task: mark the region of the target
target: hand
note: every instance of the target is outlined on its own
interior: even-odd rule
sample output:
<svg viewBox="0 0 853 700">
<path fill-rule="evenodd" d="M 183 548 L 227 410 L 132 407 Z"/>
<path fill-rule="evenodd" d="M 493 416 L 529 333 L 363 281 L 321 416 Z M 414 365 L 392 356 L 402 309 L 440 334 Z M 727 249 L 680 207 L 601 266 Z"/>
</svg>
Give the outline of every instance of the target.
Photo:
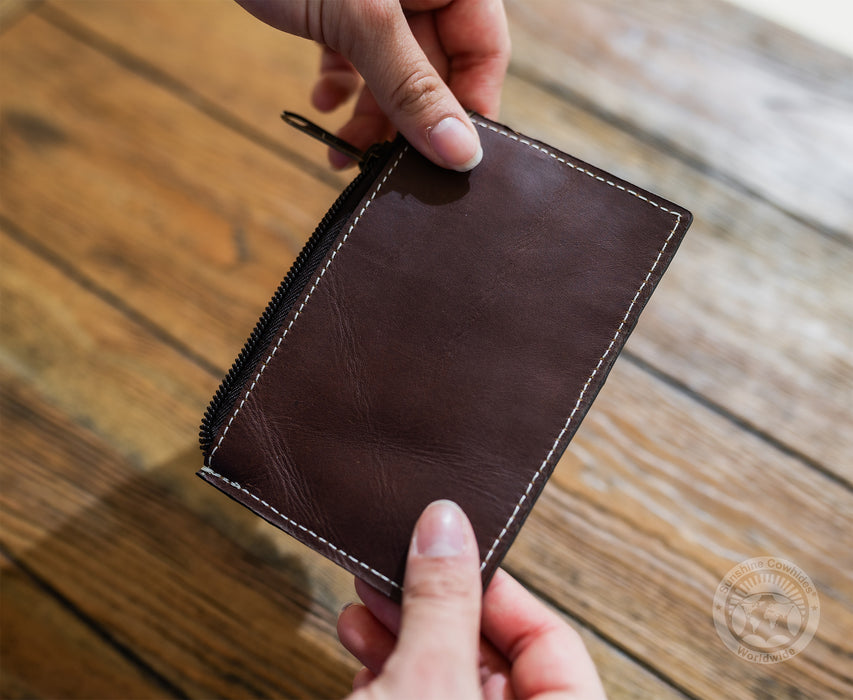
<svg viewBox="0 0 853 700">
<path fill-rule="evenodd" d="M 364 605 L 350 605 L 343 610 L 338 621 L 338 633 L 343 645 L 366 666 L 356 675 L 350 700 L 417 698 L 461 699 L 474 698 L 541 698 L 556 699 L 604 698 L 604 693 L 590 657 L 576 632 L 535 598 L 505 572 L 498 570 L 486 593 L 482 596 L 478 552 L 472 527 L 460 508 L 449 501 L 436 501 L 424 511 L 416 526 L 408 557 L 401 607 L 358 579 L 355 587 Z"/>
<path fill-rule="evenodd" d="M 324 46 L 320 78 L 311 96 L 314 106 L 322 111 L 332 111 L 360 89 L 351 120 L 337 134 L 362 150 L 393 135 L 395 126 L 419 152 L 441 166 L 462 171 L 473 169 L 482 156 L 479 138 L 464 109 L 471 109 L 491 118 L 497 117 L 500 93 L 509 58 L 510 45 L 507 24 L 501 0 L 237 0 L 240 4 L 261 20 L 284 31 L 315 40 Z M 329 152 L 332 164 L 341 168 L 349 162 L 341 153 Z"/>
</svg>

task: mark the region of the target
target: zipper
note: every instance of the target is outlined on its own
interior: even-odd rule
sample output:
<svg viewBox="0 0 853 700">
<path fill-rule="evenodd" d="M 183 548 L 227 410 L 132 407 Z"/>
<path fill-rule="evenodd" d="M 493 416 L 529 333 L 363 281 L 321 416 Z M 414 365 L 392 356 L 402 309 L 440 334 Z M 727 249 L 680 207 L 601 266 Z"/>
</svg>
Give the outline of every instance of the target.
<svg viewBox="0 0 853 700">
<path fill-rule="evenodd" d="M 277 336 L 280 326 L 301 294 L 312 274 L 325 257 L 353 210 L 365 195 L 395 148 L 396 142 L 375 144 L 363 152 L 301 117 L 285 111 L 282 117 L 288 123 L 357 160 L 361 171 L 339 196 L 325 215 L 300 252 L 270 301 L 241 351 L 215 393 L 204 415 L 200 428 L 199 441 L 208 467 L 217 434 L 229 415 L 246 382 L 268 346 Z"/>
</svg>

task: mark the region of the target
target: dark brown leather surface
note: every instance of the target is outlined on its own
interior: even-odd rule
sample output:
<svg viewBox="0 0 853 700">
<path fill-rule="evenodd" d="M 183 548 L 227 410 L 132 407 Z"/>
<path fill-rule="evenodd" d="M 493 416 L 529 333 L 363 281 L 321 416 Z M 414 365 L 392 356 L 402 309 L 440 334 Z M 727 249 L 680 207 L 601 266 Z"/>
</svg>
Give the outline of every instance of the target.
<svg viewBox="0 0 853 700">
<path fill-rule="evenodd" d="M 350 219 L 304 297 L 291 312 L 276 341 L 218 435 L 214 452 L 200 475 L 265 518 L 395 598 L 400 593 L 410 532 L 421 510 L 434 499 L 449 498 L 460 504 L 475 525 L 486 583 L 497 567 L 598 390 L 644 305 L 674 253 L 691 219 L 687 211 L 477 116 L 485 155 L 480 166 L 465 174 L 438 169 L 403 143 Z"/>
</svg>

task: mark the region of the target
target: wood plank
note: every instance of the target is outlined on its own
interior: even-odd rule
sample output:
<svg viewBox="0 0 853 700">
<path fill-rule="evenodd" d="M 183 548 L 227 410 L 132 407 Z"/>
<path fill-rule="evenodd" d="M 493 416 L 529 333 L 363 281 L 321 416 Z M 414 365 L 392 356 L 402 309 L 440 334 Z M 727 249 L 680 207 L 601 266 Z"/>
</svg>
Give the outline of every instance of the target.
<svg viewBox="0 0 853 700">
<path fill-rule="evenodd" d="M 747 11 L 764 17 L 796 33 L 815 40 L 821 46 L 853 56 L 853 44 L 846 29 L 853 21 L 852 7 L 829 0 L 816 0 L 808 5 L 779 3 L 766 0 L 728 0 Z"/>
<path fill-rule="evenodd" d="M 766 687 L 773 697 L 798 697 L 805 688 L 811 697 L 842 697 L 853 688 L 853 670 L 849 663 L 853 650 L 849 632 L 853 625 L 853 493 L 749 435 L 732 429 L 727 421 L 702 408 L 677 391 L 662 385 L 632 364 L 621 359 L 563 459 L 506 560 L 508 567 L 534 589 L 546 592 L 607 638 L 618 639 L 628 652 L 689 693 L 704 697 L 740 697 Z M 746 663 L 726 649 L 716 635 L 711 615 L 714 592 L 725 573 L 738 563 L 754 556 L 774 556 L 792 561 L 809 574 L 820 592 L 821 618 L 816 637 L 794 660 L 770 666 Z"/>
<path fill-rule="evenodd" d="M 4 102 L 3 147 L 7 155 L 0 162 L 1 211 L 34 238 L 191 348 L 200 348 L 218 367 L 227 368 L 304 242 L 338 192 L 261 147 L 237 135 L 168 92 L 135 75 L 31 14 L 0 39 Z"/>
<path fill-rule="evenodd" d="M 853 286 L 853 250 L 817 233 L 772 207 L 715 180 L 585 112 L 513 77 L 507 83 L 506 116 L 521 129 L 640 185 L 687 204 L 694 212 L 695 222 L 625 349 L 666 375 L 847 482 L 853 484 L 853 431 L 837 430 L 847 422 L 853 406 Z"/>
<path fill-rule="evenodd" d="M 45 4 L 39 13 L 51 22 L 111 55 L 133 70 L 159 83 L 195 106 L 268 146 L 275 143 L 285 155 L 325 182 L 342 187 L 352 179 L 354 168 L 338 174 L 326 167 L 326 147 L 284 125 L 279 116 L 283 109 L 295 111 L 333 130 L 342 125 L 347 118 L 346 110 L 324 115 L 310 105 L 310 93 L 319 68 L 321 54 L 318 46 L 310 41 L 287 35 L 260 22 L 234 2 L 227 0 L 207 0 L 203 6 L 195 3 L 173 3 L 166 0 L 126 0 L 120 4 L 107 0 L 64 1 Z M 134 30 L 128 33 L 128 23 L 131 16 Z M 196 60 L 203 53 L 205 61 Z"/>
<path fill-rule="evenodd" d="M 79 698 L 110 697 L 139 698 L 163 695 L 163 687 L 146 675 L 41 588 L 25 572 L 0 553 L 0 627 L 4 631 L 0 637 L 0 696 L 5 698 L 20 697 L 36 698 L 45 697 Z"/>
<path fill-rule="evenodd" d="M 198 422 L 218 379 L 204 371 L 90 290 L 81 287 L 55 267 L 12 239 L 0 234 L 4 273 L 0 278 L 0 293 L 4 301 L 4 312 L 0 317 L 5 342 L 0 357 L 0 365 L 15 381 L 27 383 L 56 414 L 94 434 L 104 444 L 195 513 L 220 527 L 235 540 L 270 529 L 245 509 L 228 501 L 193 475 L 203 461 L 196 440 Z M 108 473 L 79 482 L 72 475 L 62 476 L 62 462 L 55 463 L 56 479 L 39 483 L 32 472 L 9 476 L 3 485 L 12 490 L 21 481 L 41 493 L 51 493 L 63 506 L 55 516 L 40 512 L 41 527 L 59 526 L 69 515 L 96 507 L 105 494 L 120 487 Z M 330 564 L 320 570 L 319 596 L 335 611 L 343 594 L 351 589 L 349 577 Z M 258 555 L 271 552 L 284 557 L 304 550 L 294 541 L 279 533 L 277 543 L 266 542 L 255 549 Z M 30 459 L 48 463 L 56 459 L 39 451 L 42 442 L 35 438 L 25 447 Z M 94 457 L 83 451 L 74 454 L 66 468 L 81 468 Z M 39 433 L 52 434 L 52 423 L 40 424 Z M 39 413 L 30 413 L 25 419 L 39 424 Z"/>
<path fill-rule="evenodd" d="M 33 355 L 33 345 L 16 346 L 18 358 L 0 370 L 4 434 L 0 478 L 0 531 L 6 547 L 183 694 L 240 696 L 266 691 L 265 686 L 247 686 L 257 664 L 272 663 L 273 658 L 259 658 L 255 643 L 276 646 L 275 661 L 293 679 L 266 679 L 273 695 L 344 694 L 312 679 L 315 666 L 307 663 L 301 636 L 290 644 L 270 638 L 276 626 L 285 634 L 300 618 L 299 631 L 324 650 L 318 671 L 342 682 L 354 670 L 354 661 L 345 656 L 330 625 L 342 603 L 353 598 L 350 575 L 241 508 L 193 476 L 200 462 L 198 448 L 191 443 L 161 464 L 152 462 L 178 440 L 164 440 L 165 421 L 179 425 L 196 418 L 195 400 L 189 391 L 173 400 L 169 415 L 150 427 L 143 446 L 130 447 L 109 420 L 112 415 L 131 416 L 136 403 L 155 407 L 165 388 L 155 382 L 140 382 L 131 396 L 124 396 L 125 375 L 117 374 L 107 365 L 97 393 L 90 395 L 86 413 L 71 412 L 63 399 L 76 375 L 88 376 L 90 371 L 80 343 L 93 329 L 109 329 L 113 337 L 142 337 L 145 332 L 87 289 L 82 289 L 15 241 L 0 239 L 7 272 L 2 279 L 13 284 L 2 291 L 6 321 L 16 316 L 29 295 L 51 309 L 56 305 L 75 311 L 65 316 L 43 313 L 24 316 L 41 318 L 40 333 L 63 341 L 42 348 L 43 357 L 51 357 L 52 374 L 50 381 L 24 364 Z M 60 665 L 49 663 L 38 674 L 25 650 L 9 659 L 4 676 L 25 695 L 124 695 L 117 691 L 132 680 L 116 665 L 117 680 L 108 674 L 98 678 L 116 684 L 117 693 L 97 692 L 84 674 L 59 674 Z M 612 697 L 678 697 L 665 683 L 587 630 L 581 629 Z M 125 364 L 133 373 L 194 377 L 197 371 L 187 360 L 148 339 L 140 348 L 128 347 Z M 241 645 L 229 652 L 242 671 L 205 667 L 219 658 L 197 642 L 211 636 L 227 644 L 233 634 Z M 264 639 L 247 641 L 232 628 L 247 606 L 266 622 Z M 179 616 L 177 633 L 162 647 L 156 637 Z M 229 600 L 214 619 L 207 619 L 214 594 Z M 193 442 L 194 431 L 183 431 L 184 444 Z M 222 628 L 221 615 L 230 616 L 231 627 Z M 20 338 L 16 325 L 4 337 Z M 133 466 L 120 451 L 132 450 Z"/>
<path fill-rule="evenodd" d="M 767 21 L 719 0 L 652 0 L 640 4 L 624 0 L 561 2 L 557 0 L 509 0 L 506 4 L 511 21 L 514 50 L 514 70 L 575 97 L 660 140 L 796 216 L 853 242 L 853 195 L 848 184 L 853 179 L 853 59 L 814 44 Z"/>
<path fill-rule="evenodd" d="M 342 696 L 357 665 L 339 646 L 331 626 L 341 602 L 354 598 L 349 575 L 265 524 L 259 529 L 257 518 L 197 480 L 187 481 L 186 457 L 140 476 L 95 437 L 44 403 L 18 380 L 3 376 L 2 412 L 6 426 L 18 436 L 0 460 L 0 475 L 7 486 L 0 497 L 0 528 L 4 543 L 42 577 L 162 678 L 167 690 L 195 697 L 242 697 L 268 693 L 275 696 L 328 697 Z M 110 672 L 93 677 L 87 671 L 115 657 L 115 649 L 93 650 L 94 660 L 85 666 L 65 666 L 87 651 L 91 632 L 66 625 L 67 610 L 42 600 L 38 609 L 51 608 L 38 637 L 48 654 L 4 625 L 4 642 L 18 641 L 16 654 L 3 657 L 3 682 L 29 696 L 93 697 L 146 696 L 159 693 L 123 693 L 139 674 L 137 667 L 111 663 Z M 588 630 L 580 629 L 611 697 L 676 698 L 682 695 Z M 33 613 L 21 607 L 24 594 L 3 572 L 8 620 Z M 59 653 L 57 638 L 72 637 L 81 647 L 70 658 Z"/>
<path fill-rule="evenodd" d="M 136 471 L 99 439 L 44 405 L 33 407 L 31 397 L 4 380 L 4 425 L 17 436 L 4 450 L 0 521 L 4 547 L 81 611 L 182 694 L 194 697 L 333 697 L 345 694 L 357 665 L 337 643 L 333 629 L 337 608 L 323 608 L 312 594 L 311 573 L 299 557 L 263 561 L 240 548 L 188 511 L 149 476 Z M 111 693 L 95 693 L 97 680 L 88 685 L 82 668 L 68 678 L 69 690 L 82 683 L 81 692 L 90 696 L 119 697 L 121 684 L 133 680 L 124 673 Z M 55 659 L 60 644 L 41 662 L 45 680 L 29 678 L 41 694 L 49 694 L 50 678 L 67 662 Z M 16 664 L 16 673 L 27 670 Z"/>
<path fill-rule="evenodd" d="M 817 47 L 808 40 L 719 0 L 653 0 L 639 5 L 626 0 L 567 2 L 560 0 L 510 0 L 507 4 L 514 49 L 512 70 L 548 85 L 570 97 L 679 150 L 684 156 L 728 178 L 798 217 L 853 241 L 853 199 L 844 184 L 853 178 L 853 59 Z M 166 2 L 146 2 L 151 21 L 142 16 L 133 35 L 122 41 L 132 51 L 148 57 L 200 93 L 238 113 L 275 140 L 287 139 L 273 117 L 282 107 L 280 94 L 302 101 L 297 107 L 312 112 L 307 100 L 316 70 L 316 56 L 301 40 L 288 52 L 289 38 L 245 16 L 239 8 L 213 8 L 202 23 L 194 6 L 169 7 Z M 62 3 L 61 9 L 108 37 L 123 36 L 126 19 L 121 9 L 108 0 Z M 217 64 L 193 62 L 193 52 L 216 35 Z M 322 118 L 336 126 L 344 115 Z M 150 47 L 158 47 L 155 60 Z"/>
<path fill-rule="evenodd" d="M 853 483 L 853 434 L 834 428 L 850 414 L 853 391 L 853 313 L 847 301 L 853 294 L 853 254 L 848 247 L 822 235 L 770 205 L 691 164 L 662 153 L 660 144 L 651 144 L 558 97 L 510 76 L 505 89 L 504 118 L 518 128 L 690 207 L 697 220 L 629 346 L 630 351 L 745 422 L 848 481 Z M 167 75 L 177 76 L 205 97 L 259 125 L 270 138 L 286 139 L 278 125 L 265 117 L 280 107 L 281 94 L 307 96 L 314 74 L 311 44 L 265 27 L 229 2 L 213 3 L 198 44 L 184 38 L 201 32 L 194 5 L 155 2 L 117 6 L 107 0 L 62 3 L 61 10 L 99 37 L 125 37 L 128 50 Z M 287 92 L 270 91 L 268 77 L 286 65 Z M 208 61 L 195 61 L 196 52 L 209 41 L 221 48 Z M 663 13 L 672 22 L 691 22 L 677 7 Z M 787 47 L 789 38 L 769 34 L 767 41 Z M 623 23 L 640 22 L 636 11 L 626 11 Z M 517 47 L 518 60 L 526 60 L 525 46 Z M 715 27 L 733 19 L 724 12 Z M 123 29 L 133 15 L 134 32 Z M 746 44 L 747 32 L 738 39 Z M 584 3 L 559 3 L 568 7 Z"/>
<path fill-rule="evenodd" d="M 90 426 L 141 468 L 151 467 L 173 455 L 196 433 L 200 415 L 217 381 L 172 349 L 153 339 L 147 329 L 126 320 L 121 313 L 87 294 L 81 294 L 62 272 L 44 262 L 20 244 L 5 235 L 0 239 L 3 273 L 0 277 L 0 294 L 4 300 L 0 326 L 4 341 L 0 351 L 1 363 L 34 385 L 77 422 Z"/>
</svg>

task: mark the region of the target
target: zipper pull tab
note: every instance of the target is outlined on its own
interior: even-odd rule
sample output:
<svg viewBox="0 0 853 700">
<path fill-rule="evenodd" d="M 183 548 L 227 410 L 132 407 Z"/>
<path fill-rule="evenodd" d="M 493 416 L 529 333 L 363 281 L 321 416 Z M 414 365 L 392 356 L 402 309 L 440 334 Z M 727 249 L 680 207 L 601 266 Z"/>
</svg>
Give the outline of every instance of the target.
<svg viewBox="0 0 853 700">
<path fill-rule="evenodd" d="M 366 159 L 367 153 L 362 151 L 351 144 L 341 139 L 305 118 L 297 114 L 285 110 L 280 117 L 291 126 L 326 144 L 332 148 L 346 155 L 356 161 L 359 165 L 363 167 Z"/>
</svg>

